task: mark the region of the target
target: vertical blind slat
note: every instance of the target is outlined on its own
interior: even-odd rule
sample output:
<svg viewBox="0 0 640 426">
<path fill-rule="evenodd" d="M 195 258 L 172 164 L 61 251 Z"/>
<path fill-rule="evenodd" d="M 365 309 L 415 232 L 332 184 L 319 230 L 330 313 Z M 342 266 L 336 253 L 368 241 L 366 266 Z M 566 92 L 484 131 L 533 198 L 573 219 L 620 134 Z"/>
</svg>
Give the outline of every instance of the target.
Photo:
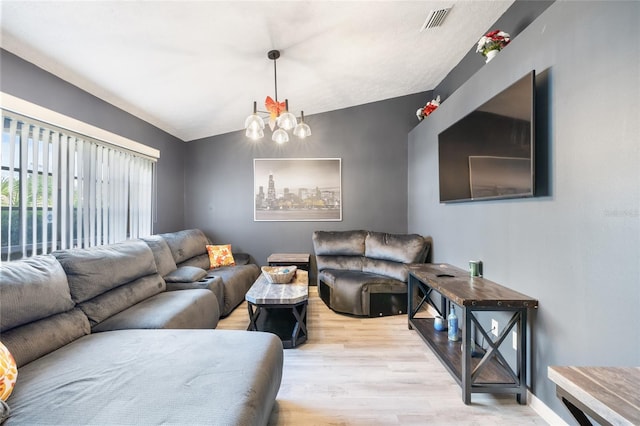
<svg viewBox="0 0 640 426">
<path fill-rule="evenodd" d="M 21 129 L 20 144 L 20 168 L 24 177 L 19 181 L 20 187 L 19 201 L 20 209 L 21 239 L 22 256 L 27 258 L 27 191 L 28 191 L 26 178 L 28 169 L 29 147 L 28 140 L 29 126 L 23 124 Z"/>
<path fill-rule="evenodd" d="M 96 159 L 95 163 L 97 183 L 96 193 L 95 195 L 96 199 L 95 208 L 95 216 L 96 228 L 95 233 L 96 237 L 95 244 L 100 246 L 102 243 L 102 188 L 103 184 L 102 177 L 102 166 L 103 168 L 102 157 L 103 147 L 98 146 L 96 149 Z"/>
<path fill-rule="evenodd" d="M 31 143 L 31 162 L 32 166 L 31 173 L 31 210 L 32 238 L 30 246 L 32 256 L 37 255 L 37 249 L 38 237 L 37 232 L 38 228 L 37 224 L 38 218 L 38 182 L 40 178 L 39 171 L 39 162 L 40 140 L 41 138 L 40 133 L 41 129 L 35 125 L 32 130 Z"/>
<path fill-rule="evenodd" d="M 95 219 L 96 201 L 96 196 L 95 192 L 97 175 L 96 153 L 96 148 L 95 144 L 91 144 L 87 154 L 88 158 L 89 170 L 88 195 L 87 200 L 89 216 L 88 217 L 88 235 L 87 246 L 95 246 L 95 229 L 96 223 Z"/>
<path fill-rule="evenodd" d="M 68 218 L 69 230 L 69 248 L 77 247 L 76 242 L 80 237 L 80 231 L 78 228 L 81 224 L 81 216 L 79 216 L 81 209 L 76 209 L 75 207 L 79 198 L 77 188 L 77 179 L 75 178 L 78 174 L 77 149 L 77 141 L 75 137 L 69 137 L 69 159 L 68 163 L 69 167 L 68 179 L 69 191 L 69 214 Z"/>
<path fill-rule="evenodd" d="M 64 134 L 60 134 L 60 183 L 61 187 L 60 196 L 60 248 L 65 250 L 68 246 L 67 244 L 68 228 L 67 226 L 68 222 L 68 188 L 69 190 L 68 181 L 68 137 Z"/>
<path fill-rule="evenodd" d="M 8 178 L 8 186 L 9 204 L 7 220 L 7 259 L 9 261 L 11 249 L 14 243 L 12 236 L 13 234 L 12 226 L 13 210 L 13 201 L 15 196 L 14 191 L 14 177 L 16 146 L 16 142 L 18 141 L 17 126 L 17 120 L 12 119 L 10 124 L 9 131 L 10 132 L 9 139 L 10 144 L 9 147 L 8 170 L 9 175 Z"/>
<path fill-rule="evenodd" d="M 43 166 L 42 175 L 42 215 L 41 219 L 42 237 L 42 253 L 44 254 L 48 253 L 48 217 L 49 195 L 49 158 L 50 136 L 50 131 L 46 129 L 43 129 L 42 140 L 42 162 Z"/>
<path fill-rule="evenodd" d="M 59 207 L 58 186 L 58 180 L 60 177 L 59 161 L 60 137 L 59 133 L 53 131 L 52 136 L 51 164 L 52 166 L 52 191 L 51 189 L 52 197 L 52 217 L 51 250 L 53 251 L 58 249 L 58 212 Z"/>
</svg>

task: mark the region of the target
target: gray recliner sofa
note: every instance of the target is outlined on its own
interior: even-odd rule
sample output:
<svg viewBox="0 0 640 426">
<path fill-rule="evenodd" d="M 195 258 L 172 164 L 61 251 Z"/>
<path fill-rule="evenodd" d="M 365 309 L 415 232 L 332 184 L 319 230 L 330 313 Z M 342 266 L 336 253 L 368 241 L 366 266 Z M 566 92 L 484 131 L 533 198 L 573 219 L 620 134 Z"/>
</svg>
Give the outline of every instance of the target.
<svg viewBox="0 0 640 426">
<path fill-rule="evenodd" d="M 94 332 L 122 329 L 139 328 L 216 328 L 220 314 L 217 299 L 211 291 L 204 289 L 192 289 L 179 292 L 166 292 L 166 285 L 159 273 L 151 250 L 145 242 L 138 240 L 129 240 L 121 243 L 82 249 L 72 249 L 53 252 L 53 255 L 61 265 L 67 277 L 72 300 L 87 317 Z"/>
<path fill-rule="evenodd" d="M 144 239 L 152 248 L 156 260 L 164 278 L 167 282 L 168 290 L 173 290 L 193 288 L 209 288 L 218 298 L 220 314 L 223 318 L 230 314 L 244 299 L 246 293 L 261 273 L 260 268 L 256 265 L 250 262 L 250 255 L 243 253 L 233 253 L 236 266 L 226 266 L 210 269 L 210 261 L 206 246 L 212 244 L 211 240 L 199 229 L 189 229 L 176 232 L 162 234 Z M 159 242 L 157 238 L 161 238 L 166 242 L 166 246 Z"/>
<path fill-rule="evenodd" d="M 43 424 L 85 425 L 184 424 L 261 425 L 267 424 L 282 379 L 283 351 L 280 339 L 269 333 L 209 329 L 217 323 L 218 301 L 207 288 L 167 292 L 150 249 L 143 241 L 134 241 L 89 249 L 72 249 L 0 265 L 0 339 L 12 354 L 18 366 L 17 384 L 7 402 L 12 411 L 4 425 Z"/>
<path fill-rule="evenodd" d="M 423 263 L 427 256 L 430 246 L 425 238 L 416 234 L 393 234 L 360 230 L 353 231 L 315 231 L 312 237 L 318 272 L 318 290 L 321 298 L 329 308 L 337 312 L 359 316 L 382 316 L 406 313 L 408 301 L 407 297 L 408 263 Z"/>
</svg>

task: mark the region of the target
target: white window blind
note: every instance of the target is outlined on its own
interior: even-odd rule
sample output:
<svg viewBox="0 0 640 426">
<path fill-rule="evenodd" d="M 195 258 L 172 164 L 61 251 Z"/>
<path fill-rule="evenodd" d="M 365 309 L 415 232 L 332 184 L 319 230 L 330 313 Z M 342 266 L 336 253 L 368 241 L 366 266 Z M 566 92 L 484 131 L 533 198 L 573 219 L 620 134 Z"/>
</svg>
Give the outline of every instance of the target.
<svg viewBox="0 0 640 426">
<path fill-rule="evenodd" d="M 2 141 L 0 145 L 1 189 L 0 239 L 2 246 L 1 260 L 10 260 L 60 249 L 107 244 L 151 234 L 154 197 L 154 172 L 156 159 L 115 145 L 48 124 L 2 109 Z"/>
</svg>

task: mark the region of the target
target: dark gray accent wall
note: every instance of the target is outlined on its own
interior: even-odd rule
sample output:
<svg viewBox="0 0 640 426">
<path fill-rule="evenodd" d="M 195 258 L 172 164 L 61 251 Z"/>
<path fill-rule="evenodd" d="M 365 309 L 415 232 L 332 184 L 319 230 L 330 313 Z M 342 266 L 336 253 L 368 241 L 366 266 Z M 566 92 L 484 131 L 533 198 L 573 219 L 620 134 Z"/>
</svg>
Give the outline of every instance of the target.
<svg viewBox="0 0 640 426">
<path fill-rule="evenodd" d="M 406 135 L 417 123 L 416 110 L 432 98 L 428 92 L 305 117 L 313 132 L 311 138 L 301 141 L 294 138 L 282 147 L 270 140 L 271 131 L 266 129 L 264 138 L 257 142 L 249 140 L 242 131 L 230 133 L 187 143 L 186 192 L 186 226 L 201 228 L 218 243 L 231 243 L 235 251 L 249 252 L 259 264 L 264 265 L 269 254 L 277 252 L 296 252 L 313 253 L 311 238 L 313 230 L 342 230 L 361 229 L 404 234 L 407 229 L 407 150 Z M 254 158 L 342 158 L 342 221 L 310 222 L 254 222 L 253 217 L 253 162 Z"/>
<path fill-rule="evenodd" d="M 158 182 L 157 220 L 154 224 L 154 233 L 169 232 L 182 229 L 184 221 L 183 193 L 184 185 L 184 142 L 138 118 L 84 91 L 5 50 L 0 50 L 0 90 L 6 93 L 103 129 L 160 150 L 161 156 L 157 164 Z"/>
<path fill-rule="evenodd" d="M 554 2 L 505 49 L 447 98 L 436 112 L 409 133 L 408 231 L 433 236 L 433 261 L 450 263 L 465 268 L 471 258 L 483 260 L 485 277 L 538 299 L 540 308 L 533 314 L 531 381 L 533 394 L 569 422 L 571 417 L 555 395 L 555 388 L 547 377 L 547 367 L 551 365 L 640 366 L 640 332 L 637 315 L 640 298 L 640 34 L 640 2 L 564 2 Z M 438 133 L 532 69 L 537 72 L 538 151 L 543 153 L 540 181 L 549 183 L 546 195 L 530 199 L 440 204 L 438 196 Z M 620 34 L 613 42 L 611 34 Z"/>
</svg>

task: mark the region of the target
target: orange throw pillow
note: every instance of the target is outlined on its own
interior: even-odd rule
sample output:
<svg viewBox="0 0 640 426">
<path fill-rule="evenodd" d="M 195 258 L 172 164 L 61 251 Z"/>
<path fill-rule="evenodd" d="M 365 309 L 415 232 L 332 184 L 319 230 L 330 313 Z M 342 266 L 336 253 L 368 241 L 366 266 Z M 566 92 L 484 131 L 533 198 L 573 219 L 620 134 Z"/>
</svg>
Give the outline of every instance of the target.
<svg viewBox="0 0 640 426">
<path fill-rule="evenodd" d="M 232 254 L 231 245 L 227 244 L 228 245 L 208 245 L 206 246 L 208 254 L 210 261 L 210 269 L 218 268 L 222 266 L 235 266 L 235 261 Z"/>
<path fill-rule="evenodd" d="M 0 341 L 0 398 L 2 401 L 6 401 L 12 392 L 17 378 L 17 367 L 14 358 L 6 347 Z"/>
</svg>

